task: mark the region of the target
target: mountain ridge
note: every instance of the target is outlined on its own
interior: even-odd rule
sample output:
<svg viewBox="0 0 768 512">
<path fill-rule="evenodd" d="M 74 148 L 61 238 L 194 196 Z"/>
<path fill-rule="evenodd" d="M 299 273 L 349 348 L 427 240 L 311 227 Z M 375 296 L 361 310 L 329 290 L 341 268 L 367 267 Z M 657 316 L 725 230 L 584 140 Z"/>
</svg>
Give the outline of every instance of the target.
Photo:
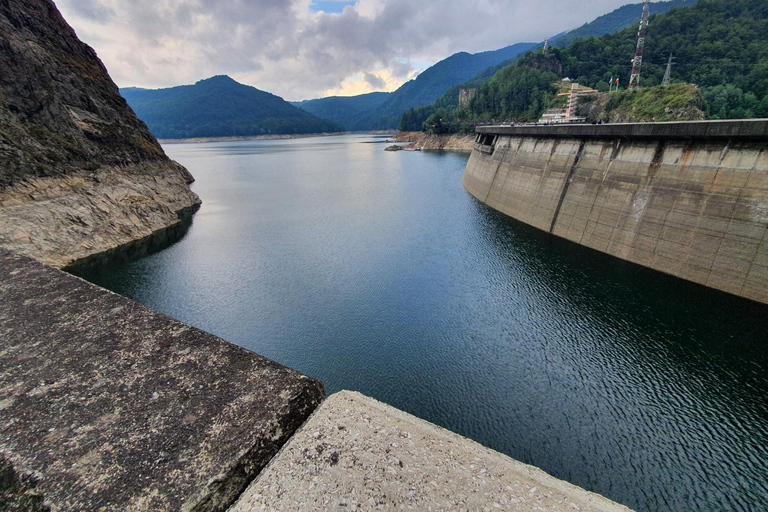
<svg viewBox="0 0 768 512">
<path fill-rule="evenodd" d="M 416 78 L 407 82 L 391 93 L 377 93 L 387 95 L 380 104 L 363 108 L 356 104 L 363 95 L 344 97 L 335 96 L 293 103 L 317 116 L 320 112 L 332 114 L 329 104 L 334 104 L 342 113 L 329 119 L 341 123 L 349 130 L 384 129 L 395 129 L 402 115 L 410 107 L 428 105 L 444 94 L 446 90 L 473 77 L 487 68 L 511 60 L 537 45 L 534 43 L 518 43 L 499 49 L 474 53 L 458 52 L 429 67 Z"/>
<path fill-rule="evenodd" d="M 165 139 L 181 139 L 186 138 L 302 134 L 338 132 L 344 129 L 336 123 L 322 119 L 292 105 L 276 95 L 238 82 L 226 75 L 217 75 L 192 84 L 160 89 L 124 88 L 119 91 L 139 117 L 144 121 L 155 136 Z"/>
</svg>

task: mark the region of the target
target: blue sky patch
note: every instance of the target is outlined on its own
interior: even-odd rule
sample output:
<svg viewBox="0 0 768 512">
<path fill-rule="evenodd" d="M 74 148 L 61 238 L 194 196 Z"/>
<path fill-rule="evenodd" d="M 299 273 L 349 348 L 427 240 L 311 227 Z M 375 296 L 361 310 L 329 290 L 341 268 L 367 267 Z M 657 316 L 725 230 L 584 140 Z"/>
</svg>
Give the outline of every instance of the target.
<svg viewBox="0 0 768 512">
<path fill-rule="evenodd" d="M 354 6 L 357 2 L 357 0 L 331 0 L 323 1 L 315 0 L 310 5 L 310 9 L 314 12 L 322 12 L 330 14 L 340 14 L 346 6 Z"/>
</svg>

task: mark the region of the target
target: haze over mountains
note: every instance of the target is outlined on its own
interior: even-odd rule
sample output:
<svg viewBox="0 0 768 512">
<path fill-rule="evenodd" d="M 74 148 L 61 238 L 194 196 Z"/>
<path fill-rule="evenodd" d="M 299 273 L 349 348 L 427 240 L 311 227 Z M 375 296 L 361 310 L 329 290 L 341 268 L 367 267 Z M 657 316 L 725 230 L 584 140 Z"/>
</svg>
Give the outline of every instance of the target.
<svg viewBox="0 0 768 512">
<path fill-rule="evenodd" d="M 428 106 L 447 95 L 457 102 L 459 86 L 479 87 L 486 82 L 499 70 L 539 45 L 535 43 L 517 43 L 498 50 L 471 54 L 464 52 L 457 53 L 437 63 L 392 93 L 374 93 L 348 97 L 332 97 L 289 103 L 274 95 L 236 82 L 228 77 L 215 77 L 193 85 L 156 90 L 129 88 L 121 89 L 122 94 L 141 119 L 145 121 L 154 135 L 160 138 L 177 138 L 319 133 L 397 128 L 404 113 L 410 109 Z M 560 47 L 568 46 L 575 40 L 612 33 L 637 24 L 642 10 L 642 3 L 622 7 L 570 32 L 554 37 L 553 44 Z M 672 8 L 694 4 L 699 0 L 674 0 L 651 3 L 653 13 L 662 13 Z"/>
</svg>

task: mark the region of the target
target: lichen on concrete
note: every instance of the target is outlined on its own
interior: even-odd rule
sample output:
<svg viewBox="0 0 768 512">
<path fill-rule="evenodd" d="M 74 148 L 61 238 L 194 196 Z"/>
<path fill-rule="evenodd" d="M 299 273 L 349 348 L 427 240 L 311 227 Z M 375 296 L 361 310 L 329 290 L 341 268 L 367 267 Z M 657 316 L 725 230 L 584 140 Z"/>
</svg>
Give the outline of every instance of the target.
<svg viewBox="0 0 768 512">
<path fill-rule="evenodd" d="M 0 249 L 0 451 L 19 475 L 35 475 L 39 495 L 52 510 L 160 511 L 165 510 L 213 511 L 226 509 L 324 398 L 323 384 L 285 367 L 55 269 Z"/>
</svg>

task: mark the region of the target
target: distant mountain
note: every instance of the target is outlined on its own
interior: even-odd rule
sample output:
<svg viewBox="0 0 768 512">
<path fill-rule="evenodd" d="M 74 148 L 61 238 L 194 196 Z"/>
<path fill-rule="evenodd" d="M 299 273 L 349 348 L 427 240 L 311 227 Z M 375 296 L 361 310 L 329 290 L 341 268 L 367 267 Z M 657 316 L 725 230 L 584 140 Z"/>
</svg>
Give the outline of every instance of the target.
<svg viewBox="0 0 768 512">
<path fill-rule="evenodd" d="M 562 48 L 569 46 L 580 40 L 592 37 L 599 37 L 621 31 L 639 23 L 642 16 L 643 3 L 626 5 L 607 14 L 599 17 L 593 21 L 569 32 L 563 32 L 550 39 L 551 45 Z M 469 80 L 458 84 L 448 90 L 432 104 L 407 111 L 398 127 L 404 130 L 420 130 L 423 122 L 437 111 L 441 107 L 450 110 L 457 108 L 459 103 L 459 90 L 464 89 L 480 88 L 502 69 L 514 62 L 506 61 L 492 66 L 480 72 Z M 700 0 L 669 0 L 671 1 L 651 2 L 650 11 L 652 15 L 665 13 L 674 8 L 687 7 L 695 4 Z"/>
<path fill-rule="evenodd" d="M 355 125 L 359 119 L 361 114 L 372 110 L 380 105 L 389 98 L 390 93 L 382 92 L 376 92 L 367 94 L 349 97 L 343 97 L 335 96 L 312 100 L 307 100 L 300 102 L 291 102 L 291 104 L 319 117 L 338 123 L 346 127 Z"/>
<path fill-rule="evenodd" d="M 633 25 L 639 25 L 643 10 L 643 3 L 635 3 L 626 5 L 597 18 L 593 21 L 567 33 L 554 37 L 551 41 L 553 45 L 560 47 L 568 47 L 576 41 L 590 37 L 600 37 L 623 30 Z M 651 2 L 650 7 L 651 15 L 665 13 L 674 8 L 692 6 L 700 0 L 669 0 L 671 1 Z"/>
<path fill-rule="evenodd" d="M 640 87 L 627 91 L 626 81 L 621 83 L 622 90 L 596 99 L 595 111 L 578 112 L 593 118 L 612 122 L 699 119 L 705 115 L 711 119 L 768 118 L 768 2 L 764 0 L 705 0 L 651 18 L 647 35 Z M 562 108 L 562 77 L 571 77 L 580 84 L 608 93 L 611 78 L 620 77 L 625 80 L 630 76 L 637 38 L 636 27 L 632 26 L 616 33 L 577 41 L 567 48 L 553 48 L 545 56 L 541 51 L 526 56 L 516 63 L 501 70 L 478 90 L 477 95 L 463 108 L 448 94 L 430 106 L 407 111 L 400 122 L 403 130 L 430 130 L 437 133 L 474 130 L 475 125 L 482 122 L 527 121 L 538 119 L 546 108 Z M 673 51 L 677 61 L 671 72 L 672 86 L 661 87 L 669 56 Z"/>
<path fill-rule="evenodd" d="M 119 91 L 139 117 L 156 137 L 170 139 L 204 137 L 248 136 L 282 134 L 302 134 L 344 131 L 339 124 L 319 118 L 290 104 L 277 96 L 239 83 L 227 76 L 218 76 L 190 85 L 157 90 L 125 88 Z"/>
<path fill-rule="evenodd" d="M 464 52 L 457 53 L 435 64 L 423 72 L 415 79 L 408 82 L 392 93 L 378 93 L 349 97 L 333 97 L 294 103 L 292 104 L 313 113 L 341 123 L 349 130 L 392 129 L 396 128 L 403 113 L 410 108 L 428 105 L 440 97 L 450 88 L 463 83 L 490 67 L 509 63 L 515 58 L 537 45 L 533 43 L 520 43 L 497 50 L 471 54 Z"/>
<path fill-rule="evenodd" d="M 378 107 L 374 109 L 352 126 L 355 130 L 370 129 L 396 129 L 402 115 L 407 109 L 431 104 L 452 87 L 465 82 L 487 68 L 515 58 L 537 45 L 533 43 L 519 43 L 497 50 L 471 54 L 464 52 L 457 53 L 437 63 L 420 74 L 417 78 L 406 83 L 394 92 Z"/>
</svg>

